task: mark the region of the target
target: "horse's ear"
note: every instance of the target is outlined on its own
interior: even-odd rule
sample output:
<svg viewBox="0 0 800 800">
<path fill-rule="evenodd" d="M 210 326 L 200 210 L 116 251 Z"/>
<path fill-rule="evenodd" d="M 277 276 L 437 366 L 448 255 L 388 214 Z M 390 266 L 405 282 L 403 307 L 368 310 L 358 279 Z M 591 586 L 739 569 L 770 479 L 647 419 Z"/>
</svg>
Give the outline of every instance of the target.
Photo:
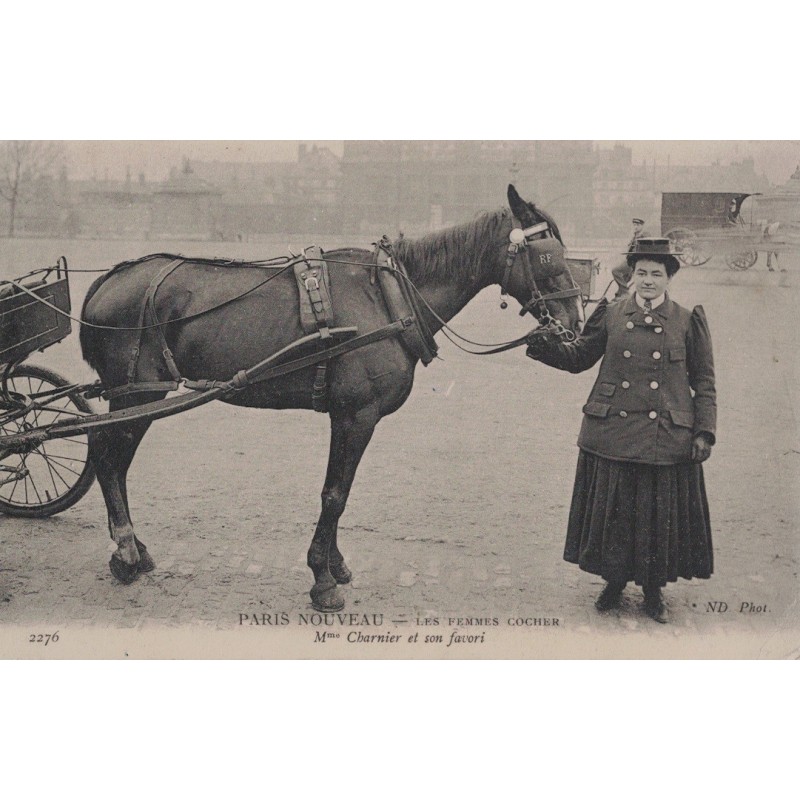
<svg viewBox="0 0 800 800">
<path fill-rule="evenodd" d="M 509 184 L 507 194 L 509 205 L 513 214 L 519 219 L 522 220 L 528 211 L 527 205 L 525 202 L 519 195 L 513 184 Z"/>
</svg>

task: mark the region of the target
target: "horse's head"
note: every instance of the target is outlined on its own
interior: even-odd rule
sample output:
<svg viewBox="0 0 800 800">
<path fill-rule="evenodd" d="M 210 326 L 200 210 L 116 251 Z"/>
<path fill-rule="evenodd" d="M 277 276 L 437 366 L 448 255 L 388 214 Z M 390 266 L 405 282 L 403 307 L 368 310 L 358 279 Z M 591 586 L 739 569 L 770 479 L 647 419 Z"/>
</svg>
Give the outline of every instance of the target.
<svg viewBox="0 0 800 800">
<path fill-rule="evenodd" d="M 555 223 L 548 215 L 531 203 L 522 200 L 513 185 L 508 186 L 508 199 L 514 220 L 506 248 L 505 267 L 501 288 L 503 294 L 510 293 L 522 306 L 521 316 L 529 312 L 543 325 L 552 325 L 561 330 L 566 338 L 572 338 L 580 331 L 583 320 L 583 310 L 580 290 L 574 282 L 567 266 L 563 241 Z"/>
</svg>

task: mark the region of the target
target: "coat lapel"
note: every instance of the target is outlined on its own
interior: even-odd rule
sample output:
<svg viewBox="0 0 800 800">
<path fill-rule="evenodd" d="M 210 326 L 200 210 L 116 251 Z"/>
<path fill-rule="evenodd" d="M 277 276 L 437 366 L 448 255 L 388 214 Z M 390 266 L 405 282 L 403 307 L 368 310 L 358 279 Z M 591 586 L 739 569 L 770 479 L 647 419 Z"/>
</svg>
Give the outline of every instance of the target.
<svg viewBox="0 0 800 800">
<path fill-rule="evenodd" d="M 666 320 L 673 316 L 675 307 L 675 303 L 670 298 L 668 294 L 666 294 L 664 302 L 655 309 L 654 308 L 654 313 L 663 319 Z"/>
</svg>

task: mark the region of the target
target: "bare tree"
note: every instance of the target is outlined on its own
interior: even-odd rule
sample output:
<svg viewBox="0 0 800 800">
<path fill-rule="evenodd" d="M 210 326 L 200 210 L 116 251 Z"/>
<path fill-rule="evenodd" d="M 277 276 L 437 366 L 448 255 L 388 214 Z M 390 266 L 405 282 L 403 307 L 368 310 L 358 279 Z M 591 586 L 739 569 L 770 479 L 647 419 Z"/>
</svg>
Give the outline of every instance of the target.
<svg viewBox="0 0 800 800">
<path fill-rule="evenodd" d="M 25 200 L 28 194 L 33 188 L 35 181 L 43 175 L 47 174 L 61 154 L 59 143 L 46 141 L 7 141 L 0 144 L 0 196 L 8 202 L 9 215 L 7 235 L 13 238 L 19 204 Z"/>
</svg>

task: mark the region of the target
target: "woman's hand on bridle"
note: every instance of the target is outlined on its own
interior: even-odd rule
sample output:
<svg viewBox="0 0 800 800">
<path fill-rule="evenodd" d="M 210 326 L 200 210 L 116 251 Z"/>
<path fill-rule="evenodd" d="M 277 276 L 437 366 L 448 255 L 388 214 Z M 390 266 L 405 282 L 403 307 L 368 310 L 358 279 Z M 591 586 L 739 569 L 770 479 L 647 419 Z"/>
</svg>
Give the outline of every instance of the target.
<svg viewBox="0 0 800 800">
<path fill-rule="evenodd" d="M 558 343 L 558 337 L 554 332 L 545 327 L 541 327 L 533 330 L 526 336 L 526 341 L 528 346 L 526 352 L 527 356 L 535 359 L 549 350 Z"/>
</svg>

